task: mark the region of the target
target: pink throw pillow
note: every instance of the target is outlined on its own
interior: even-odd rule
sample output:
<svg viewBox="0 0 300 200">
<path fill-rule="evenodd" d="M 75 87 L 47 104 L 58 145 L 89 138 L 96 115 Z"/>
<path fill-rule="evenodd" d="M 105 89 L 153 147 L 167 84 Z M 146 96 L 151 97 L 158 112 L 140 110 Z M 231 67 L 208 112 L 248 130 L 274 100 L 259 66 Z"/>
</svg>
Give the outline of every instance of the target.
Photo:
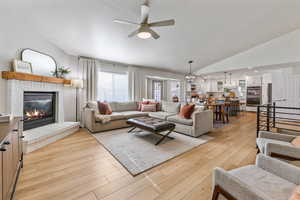
<svg viewBox="0 0 300 200">
<path fill-rule="evenodd" d="M 300 200 L 300 186 L 297 186 L 293 193 L 292 192 L 292 196 L 288 199 L 291 200 Z"/>
<path fill-rule="evenodd" d="M 300 136 L 298 136 L 290 143 L 293 145 L 297 147 L 300 147 Z"/>
<path fill-rule="evenodd" d="M 141 107 L 141 111 L 144 112 L 156 112 L 156 104 L 142 104 Z"/>
<path fill-rule="evenodd" d="M 143 102 L 139 102 L 138 105 L 138 111 L 141 111 L 142 107 L 142 105 L 151 103 L 148 101 L 141 101 Z"/>
<path fill-rule="evenodd" d="M 155 104 L 156 106 L 156 111 L 154 112 L 161 111 L 161 106 L 159 102 L 149 102 L 149 104 Z"/>
<path fill-rule="evenodd" d="M 97 102 L 98 104 L 98 109 L 100 114 L 104 115 L 108 115 L 112 114 L 112 110 L 109 104 L 105 102 L 101 102 L 99 101 Z"/>
</svg>

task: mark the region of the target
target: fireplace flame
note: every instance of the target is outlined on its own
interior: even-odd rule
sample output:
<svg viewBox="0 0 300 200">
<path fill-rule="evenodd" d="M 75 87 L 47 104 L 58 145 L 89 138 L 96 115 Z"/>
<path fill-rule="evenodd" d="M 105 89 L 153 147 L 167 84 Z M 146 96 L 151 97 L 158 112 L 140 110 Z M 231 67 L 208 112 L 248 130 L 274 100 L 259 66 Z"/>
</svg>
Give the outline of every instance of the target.
<svg viewBox="0 0 300 200">
<path fill-rule="evenodd" d="M 25 113 L 26 116 L 28 120 L 32 120 L 44 117 L 45 116 L 45 112 L 40 110 L 35 109 L 35 110 L 29 112 L 29 111 Z"/>
<path fill-rule="evenodd" d="M 39 111 L 35 110 L 34 115 L 34 116 L 38 116 L 39 115 Z"/>
</svg>

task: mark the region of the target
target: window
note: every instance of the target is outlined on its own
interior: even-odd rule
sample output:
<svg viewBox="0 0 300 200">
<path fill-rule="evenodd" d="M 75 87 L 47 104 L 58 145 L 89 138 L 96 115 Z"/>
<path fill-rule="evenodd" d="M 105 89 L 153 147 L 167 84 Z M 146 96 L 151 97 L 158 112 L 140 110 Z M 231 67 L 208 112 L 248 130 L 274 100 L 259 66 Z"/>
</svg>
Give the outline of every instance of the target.
<svg viewBox="0 0 300 200">
<path fill-rule="evenodd" d="M 115 73 L 103 72 L 99 71 L 98 74 L 97 95 L 99 100 L 104 101 L 110 102 L 115 101 L 121 102 L 128 101 L 129 97 L 128 88 L 128 74 L 126 73 Z"/>
<path fill-rule="evenodd" d="M 163 88 L 163 81 L 153 80 L 152 89 L 152 95 L 153 99 L 157 100 L 155 101 L 160 101 L 162 100 Z"/>
<path fill-rule="evenodd" d="M 178 81 L 170 81 L 171 96 L 172 99 L 174 96 L 175 96 L 179 98 L 180 96 L 180 82 Z"/>
</svg>

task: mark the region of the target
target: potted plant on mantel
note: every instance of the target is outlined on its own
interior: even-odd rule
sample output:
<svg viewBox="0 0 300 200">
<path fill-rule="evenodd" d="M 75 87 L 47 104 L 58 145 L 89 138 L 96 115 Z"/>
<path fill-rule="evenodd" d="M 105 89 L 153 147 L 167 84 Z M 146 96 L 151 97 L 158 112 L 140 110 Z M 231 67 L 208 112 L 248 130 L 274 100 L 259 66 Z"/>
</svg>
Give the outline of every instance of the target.
<svg viewBox="0 0 300 200">
<path fill-rule="evenodd" d="M 54 77 L 60 78 L 64 79 L 65 77 L 65 75 L 69 74 L 71 72 L 70 68 L 58 67 L 60 68 L 58 68 L 54 71 L 51 72 Z"/>
</svg>

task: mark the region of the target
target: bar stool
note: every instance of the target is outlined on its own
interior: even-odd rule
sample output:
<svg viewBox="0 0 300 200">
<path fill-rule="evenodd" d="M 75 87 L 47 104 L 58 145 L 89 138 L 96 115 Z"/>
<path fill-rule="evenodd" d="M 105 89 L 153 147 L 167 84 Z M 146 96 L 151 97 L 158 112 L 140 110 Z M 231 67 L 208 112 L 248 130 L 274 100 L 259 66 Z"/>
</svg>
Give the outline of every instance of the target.
<svg viewBox="0 0 300 200">
<path fill-rule="evenodd" d="M 225 122 L 229 123 L 229 112 L 231 104 L 225 103 L 226 104 L 222 104 L 221 109 L 221 116 L 223 123 L 227 123 Z"/>
</svg>

